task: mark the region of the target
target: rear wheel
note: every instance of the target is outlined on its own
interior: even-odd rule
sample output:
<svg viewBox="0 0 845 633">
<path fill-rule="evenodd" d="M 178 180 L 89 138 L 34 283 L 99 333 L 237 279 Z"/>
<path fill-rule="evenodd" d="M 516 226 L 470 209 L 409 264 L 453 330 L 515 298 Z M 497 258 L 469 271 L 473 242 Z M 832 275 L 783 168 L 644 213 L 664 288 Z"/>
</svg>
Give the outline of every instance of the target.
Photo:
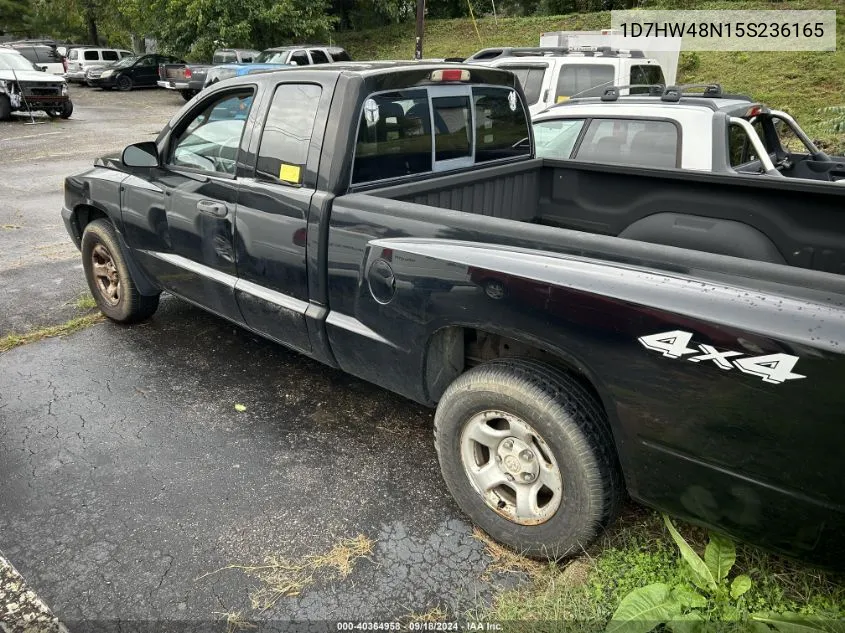
<svg viewBox="0 0 845 633">
<path fill-rule="evenodd" d="M 180 93 L 184 100 L 187 101 L 194 97 L 197 92 L 193 90 L 181 90 Z"/>
<path fill-rule="evenodd" d="M 98 219 L 88 224 L 83 232 L 82 247 L 83 266 L 89 288 L 98 306 L 105 316 L 117 322 L 130 323 L 146 319 L 156 311 L 159 301 L 159 295 L 148 296 L 140 294 L 128 268 L 125 256 L 113 226 L 108 220 Z"/>
<path fill-rule="evenodd" d="M 436 447 L 444 480 L 461 509 L 488 534 L 523 554 L 543 558 L 558 559 L 581 552 L 615 516 L 623 499 L 624 488 L 606 415 L 594 395 L 575 378 L 547 364 L 529 359 L 500 359 L 473 368 L 455 380 L 444 393 L 435 416 Z"/>
<path fill-rule="evenodd" d="M 126 75 L 122 75 L 117 78 L 116 82 L 116 86 L 119 90 L 124 91 L 129 91 L 132 89 L 133 85 L 132 79 Z"/>
</svg>

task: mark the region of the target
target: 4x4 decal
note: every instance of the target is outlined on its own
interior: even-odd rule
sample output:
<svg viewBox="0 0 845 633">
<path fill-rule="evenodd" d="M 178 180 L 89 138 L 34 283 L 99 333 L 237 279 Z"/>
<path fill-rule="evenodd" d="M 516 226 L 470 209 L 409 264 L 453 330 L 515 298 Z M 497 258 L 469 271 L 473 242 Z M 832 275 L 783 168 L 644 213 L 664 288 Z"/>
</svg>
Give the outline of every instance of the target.
<svg viewBox="0 0 845 633">
<path fill-rule="evenodd" d="M 720 369 L 729 370 L 735 367 L 744 373 L 760 377 L 765 383 L 780 384 L 788 380 L 802 379 L 806 376 L 792 372 L 800 357 L 783 353 L 737 358 L 743 356 L 743 352 L 731 351 L 719 351 L 710 345 L 700 344 L 691 348 L 693 333 L 675 330 L 639 337 L 638 341 L 648 349 L 662 353 L 664 357 L 676 359 L 685 357 L 688 361 L 698 363 L 707 361 L 712 362 Z"/>
</svg>

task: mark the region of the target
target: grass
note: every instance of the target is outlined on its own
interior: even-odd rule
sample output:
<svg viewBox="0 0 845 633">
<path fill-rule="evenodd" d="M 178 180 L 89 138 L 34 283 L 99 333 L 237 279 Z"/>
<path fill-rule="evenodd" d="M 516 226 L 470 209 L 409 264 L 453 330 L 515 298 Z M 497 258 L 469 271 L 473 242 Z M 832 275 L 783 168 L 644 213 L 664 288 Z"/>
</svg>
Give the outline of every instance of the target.
<svg viewBox="0 0 845 633">
<path fill-rule="evenodd" d="M 74 305 L 78 310 L 83 311 L 94 310 L 97 306 L 96 302 L 90 293 L 84 293 L 78 297 L 74 303 Z"/>
<path fill-rule="evenodd" d="M 13 348 L 45 339 L 50 338 L 68 335 L 97 323 L 101 322 L 106 318 L 100 313 L 76 317 L 58 325 L 45 327 L 32 330 L 22 334 L 12 333 L 0 338 L 0 353 L 5 352 Z"/>
<path fill-rule="evenodd" d="M 679 555 L 658 514 L 645 509 L 631 508 L 612 530 L 607 533 L 581 558 L 562 566 L 551 564 L 536 569 L 526 587 L 500 594 L 482 620 L 520 622 L 516 628 L 521 631 L 573 630 L 582 631 L 603 630 L 622 598 L 633 589 L 657 582 L 672 584 L 682 581 L 685 572 L 679 562 Z M 746 604 L 748 611 L 796 612 L 835 619 L 845 618 L 845 577 L 825 572 L 740 544 L 738 548 L 737 565 L 731 575 L 746 573 L 753 579 L 753 586 L 747 595 Z M 680 531 L 700 554 L 707 535 L 703 530 L 687 525 Z M 581 571 L 573 574 L 572 566 L 583 566 Z"/>
<path fill-rule="evenodd" d="M 828 153 L 845 154 L 845 134 L 833 132 L 832 115 L 821 111 L 825 107 L 845 104 L 845 13 L 839 0 L 796 0 L 773 3 L 762 1 L 737 2 L 736 1 L 694 2 L 695 9 L 840 9 L 837 14 L 837 51 L 820 53 L 804 52 L 710 52 L 682 53 L 678 76 L 678 83 L 719 82 L 727 91 L 744 93 L 793 115 L 812 138 Z M 427 20 L 423 44 L 425 57 L 467 56 L 481 48 L 491 46 L 538 46 L 540 32 L 560 30 L 596 30 L 610 27 L 610 12 L 495 19 L 489 16 L 477 20 L 478 36 L 471 19 Z M 412 59 L 414 51 L 414 24 L 410 22 L 374 30 L 338 33 L 336 39 L 356 59 Z M 676 8 L 684 4 L 671 0 L 649 1 L 648 6 L 656 8 Z"/>
<path fill-rule="evenodd" d="M 240 570 L 260 582 L 250 593 L 251 608 L 260 613 L 272 609 L 281 598 L 298 596 L 315 582 L 318 576 L 346 578 L 352 571 L 355 561 L 368 556 L 373 552 L 374 542 L 363 535 L 354 538 L 346 539 L 337 544 L 327 553 L 308 556 L 299 561 L 291 561 L 276 555 L 267 556 L 261 565 L 247 565 L 233 564 L 201 576 L 197 580 L 227 570 Z M 233 620 L 244 622 L 239 612 Z M 230 627 L 234 624 L 230 617 L 227 621 Z"/>
</svg>

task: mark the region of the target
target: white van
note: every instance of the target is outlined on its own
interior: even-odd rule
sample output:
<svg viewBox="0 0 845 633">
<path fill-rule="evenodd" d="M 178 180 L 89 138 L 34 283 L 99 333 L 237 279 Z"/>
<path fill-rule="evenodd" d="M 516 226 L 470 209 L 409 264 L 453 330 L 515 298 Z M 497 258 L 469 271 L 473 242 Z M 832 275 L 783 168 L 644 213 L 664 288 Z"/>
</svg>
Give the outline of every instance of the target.
<svg viewBox="0 0 845 633">
<path fill-rule="evenodd" d="M 603 47 L 554 48 L 543 47 L 522 48 L 490 48 L 481 50 L 464 61 L 469 64 L 480 64 L 502 68 L 512 71 L 520 80 L 532 117 L 550 106 L 573 97 L 601 96 L 606 87 L 613 86 L 665 84 L 664 72 L 657 60 L 645 57 L 641 51 L 621 51 Z M 648 89 L 640 88 L 629 92 L 648 94 Z M 630 94 L 626 88 L 621 94 Z"/>
<path fill-rule="evenodd" d="M 67 53 L 67 67 L 63 77 L 69 82 L 85 83 L 85 72 L 92 67 L 101 67 L 116 62 L 125 57 L 133 56 L 134 52 L 124 49 L 77 47 L 70 49 Z"/>
</svg>

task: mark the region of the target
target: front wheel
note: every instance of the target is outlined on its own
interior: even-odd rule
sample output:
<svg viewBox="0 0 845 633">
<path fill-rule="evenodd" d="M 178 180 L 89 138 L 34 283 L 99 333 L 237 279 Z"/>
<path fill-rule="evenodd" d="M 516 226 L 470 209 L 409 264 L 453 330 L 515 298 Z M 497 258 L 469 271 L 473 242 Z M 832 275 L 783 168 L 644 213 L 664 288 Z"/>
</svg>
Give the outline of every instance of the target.
<svg viewBox="0 0 845 633">
<path fill-rule="evenodd" d="M 0 121 L 3 121 L 11 119 L 11 111 L 12 113 L 11 104 L 9 98 L 5 95 L 0 95 Z"/>
<path fill-rule="evenodd" d="M 576 379 L 550 365 L 530 359 L 498 359 L 473 368 L 456 379 L 445 392 L 438 405 L 435 417 L 436 446 L 444 480 L 461 509 L 489 535 L 524 555 L 558 560 L 582 551 L 615 516 L 623 499 L 624 487 L 607 418 L 595 396 Z"/>
<path fill-rule="evenodd" d="M 125 75 L 122 75 L 117 78 L 116 82 L 116 86 L 119 90 L 124 91 L 129 91 L 132 89 L 133 85 L 131 78 Z"/>
<path fill-rule="evenodd" d="M 99 308 L 105 316 L 117 322 L 130 323 L 146 319 L 156 311 L 159 303 L 159 295 L 148 296 L 140 294 L 128 268 L 125 255 L 120 245 L 117 234 L 113 226 L 108 220 L 98 219 L 88 224 L 83 233 L 81 248 L 83 261 L 83 266 L 89 288 Z"/>
</svg>

